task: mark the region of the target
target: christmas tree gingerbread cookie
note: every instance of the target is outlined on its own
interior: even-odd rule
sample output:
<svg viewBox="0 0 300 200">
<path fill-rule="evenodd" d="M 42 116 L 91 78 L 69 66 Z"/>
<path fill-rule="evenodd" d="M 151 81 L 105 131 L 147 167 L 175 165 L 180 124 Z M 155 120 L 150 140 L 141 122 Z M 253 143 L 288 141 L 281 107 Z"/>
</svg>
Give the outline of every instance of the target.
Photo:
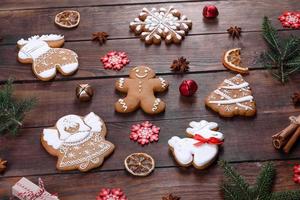
<svg viewBox="0 0 300 200">
<path fill-rule="evenodd" d="M 113 144 L 105 139 L 107 130 L 105 125 L 101 118 L 92 112 L 83 117 L 76 115 L 67 115 L 59 119 L 54 127 L 44 129 L 41 138 L 41 143 L 48 153 L 59 158 L 56 166 L 58 170 L 66 171 L 67 170 L 73 170 L 77 169 L 83 172 L 85 172 L 98 167 L 103 163 L 105 157 L 109 156 L 115 148 Z"/>
<path fill-rule="evenodd" d="M 218 89 L 214 90 L 206 99 L 205 102 L 206 106 L 217 112 L 224 117 L 232 117 L 236 115 L 247 116 L 254 116 L 256 113 L 256 105 L 248 82 L 246 82 L 240 74 L 239 74 L 229 79 L 225 79 L 219 86 Z"/>
<path fill-rule="evenodd" d="M 207 167 L 216 159 L 218 153 L 219 145 L 223 144 L 224 137 L 222 133 L 217 131 L 218 127 L 218 124 L 214 122 L 208 122 L 204 120 L 199 121 L 201 122 L 197 122 L 193 121 L 189 123 L 190 127 L 186 129 L 186 133 L 188 137 L 184 138 L 180 138 L 176 136 L 174 136 L 168 141 L 169 147 L 177 162 L 180 166 L 187 167 L 191 165 L 198 169 L 203 169 Z"/>
<path fill-rule="evenodd" d="M 156 92 L 162 92 L 167 90 L 168 86 L 167 81 L 160 77 L 155 79 L 155 72 L 151 68 L 144 66 L 140 66 L 134 68 L 130 71 L 129 78 L 121 78 L 116 82 L 115 87 L 119 92 L 127 93 L 127 95 L 124 99 L 120 99 L 116 102 L 115 107 L 115 111 L 122 113 L 127 113 L 132 112 L 136 110 L 141 107 L 143 111 L 149 114 L 157 114 L 165 110 L 166 104 L 160 99 L 155 97 L 154 94 Z"/>
<path fill-rule="evenodd" d="M 68 49 L 60 48 L 64 43 L 64 36 L 53 34 L 49 34 L 51 35 L 33 36 L 26 40 L 22 39 L 17 42 L 18 48 L 19 48 L 18 59 L 19 62 L 27 64 L 28 63 L 32 63 L 32 69 L 34 73 L 40 80 L 45 81 L 51 80 L 55 77 L 57 70 L 63 75 L 67 76 L 72 74 L 77 71 L 79 65 L 77 60 L 78 56 L 74 51 Z"/>
</svg>

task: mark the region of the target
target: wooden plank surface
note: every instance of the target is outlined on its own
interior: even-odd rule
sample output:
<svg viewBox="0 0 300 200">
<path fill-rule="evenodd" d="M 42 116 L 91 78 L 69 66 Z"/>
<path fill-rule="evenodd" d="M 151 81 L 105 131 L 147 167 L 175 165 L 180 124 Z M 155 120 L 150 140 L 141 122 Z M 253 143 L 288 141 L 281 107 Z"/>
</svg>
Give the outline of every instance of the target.
<svg viewBox="0 0 300 200">
<path fill-rule="evenodd" d="M 204 119 L 217 122 L 220 126 L 220 130 L 225 136 L 225 142 L 220 151 L 219 159 L 228 160 L 253 184 L 263 161 L 273 160 L 278 170 L 275 191 L 300 188 L 292 180 L 292 168 L 300 157 L 300 145 L 296 144 L 291 153 L 287 155 L 274 149 L 271 143 L 271 136 L 288 124 L 288 116 L 299 114 L 300 107 L 294 107 L 289 96 L 300 89 L 300 74 L 294 75 L 285 86 L 273 79 L 258 60 L 259 55 L 267 48 L 261 36 L 261 22 L 264 15 L 269 17 L 282 36 L 293 34 L 300 37 L 300 31 L 283 29 L 277 18 L 285 10 L 300 10 L 299 0 L 278 1 L 270 0 L 233 0 L 211 1 L 177 0 L 136 0 L 116 1 L 100 0 L 46 1 L 26 0 L 21 2 L 14 0 L 2 0 L 0 8 L 0 36 L 4 38 L 0 43 L 0 85 L 12 75 L 15 79 L 16 97 L 35 96 L 39 98 L 39 105 L 28 114 L 19 136 L 15 138 L 8 136 L 0 137 L 0 157 L 6 158 L 9 163 L 6 173 L 0 177 L 0 198 L 10 193 L 10 188 L 20 177 L 25 176 L 35 182 L 39 176 L 45 180 L 47 191 L 58 192 L 61 200 L 83 200 L 94 199 L 101 187 L 119 187 L 123 189 L 130 200 L 155 200 L 170 192 L 179 195 L 185 200 L 208 199 L 223 199 L 218 187 L 222 179 L 222 172 L 215 164 L 203 171 L 196 170 L 191 167 L 186 169 L 179 168 L 168 149 L 167 142 L 173 135 L 184 137 L 189 121 Z M 76 171 L 66 172 L 58 172 L 55 168 L 56 158 L 49 155 L 40 144 L 40 135 L 43 128 L 51 126 L 62 116 L 68 114 L 84 115 L 91 111 L 99 114 L 107 124 L 108 132 L 107 139 L 116 145 L 116 151 L 105 161 L 103 166 L 88 173 L 81 173 Z M 80 70 L 73 76 L 67 77 L 57 76 L 55 80 L 48 82 L 38 81 L 31 72 L 31 66 L 18 63 L 16 59 L 17 54 L 16 41 L 21 38 L 37 34 L 47 34 L 58 33 L 65 35 L 66 40 L 65 47 L 75 51 L 79 54 Z M 242 62 L 251 69 L 250 75 L 244 77 L 252 88 L 258 111 L 257 115 L 251 118 L 237 117 L 230 119 L 222 118 L 204 106 L 204 98 L 211 92 L 225 79 L 235 75 L 224 68 L 221 63 L 221 57 L 224 51 L 234 47 L 242 47 Z M 145 115 L 141 110 L 127 115 L 116 113 L 113 108 L 116 101 L 123 96 L 115 91 L 114 84 L 117 78 L 126 76 L 131 68 L 138 65 L 148 65 L 171 83 L 168 92 L 157 95 L 167 103 L 166 112 L 156 116 Z M 146 46 L 133 34 L 129 32 L 128 25 L 138 14 L 143 7 L 168 7 L 172 5 L 193 21 L 193 28 L 181 45 Z M 124 170 L 123 159 L 132 152 L 148 152 L 156 160 L 156 169 L 149 177 L 139 178 L 131 176 Z M 160 138 L 157 143 L 142 147 L 128 138 L 131 125 L 148 119 L 161 128 Z M 126 51 L 132 62 L 120 72 L 104 70 L 98 58 L 111 50 Z M 82 21 L 77 29 L 69 30 L 61 29 L 54 25 L 53 20 L 56 13 L 68 8 L 77 10 L 81 13 Z M 79 103 L 75 96 L 75 86 L 80 83 L 89 83 L 95 88 L 95 95 L 90 103 Z M 180 76 L 170 71 L 169 66 L 178 56 L 185 56 L 191 62 L 190 72 Z M 194 97 L 188 98 L 180 96 L 178 88 L 183 79 L 192 79 L 198 82 L 199 89 Z M 219 8 L 220 14 L 216 21 L 203 20 L 202 9 L 205 4 L 214 4 Z M 92 32 L 105 31 L 111 34 L 106 44 L 102 46 L 90 41 Z M 243 30 L 242 39 L 234 41 L 227 36 L 226 29 L 233 25 L 241 26 Z"/>
<path fill-rule="evenodd" d="M 77 29 L 67 30 L 59 28 L 54 24 L 54 15 L 63 9 L 48 9 L 28 10 L 6 11 L 0 12 L 0 17 L 1 21 L 0 28 L 0 35 L 4 38 L 2 43 L 6 43 L 15 44 L 18 39 L 29 36 L 39 34 L 59 33 L 64 34 L 67 40 L 90 40 L 92 32 L 104 31 L 109 33 L 111 38 L 131 38 L 135 36 L 129 30 L 129 23 L 137 17 L 144 5 L 126 5 L 122 6 L 88 7 L 81 7 L 76 9 L 81 13 L 81 22 Z M 258 0 L 249 1 L 245 0 L 240 0 L 233 3 L 229 1 L 219 1 L 215 3 L 218 7 L 220 11 L 220 15 L 217 20 L 209 21 L 204 20 L 202 16 L 202 8 L 208 2 L 199 2 L 177 3 L 171 4 L 193 21 L 193 27 L 189 34 L 224 33 L 230 26 L 234 25 L 241 26 L 244 31 L 256 31 L 260 30 L 262 17 L 266 15 L 271 18 L 278 29 L 282 27 L 277 19 L 283 10 L 300 9 L 300 6 L 297 0 L 282 1 L 278 1 L 270 7 L 274 0 L 266 0 L 262 1 Z M 145 7 L 169 7 L 170 4 L 152 4 Z"/>
<path fill-rule="evenodd" d="M 224 52 L 230 48 L 241 47 L 242 51 L 243 64 L 251 69 L 262 68 L 261 63 L 256 61 L 260 54 L 264 50 L 265 44 L 260 33 L 245 33 L 242 40 L 233 42 L 229 39 L 227 34 L 215 35 L 203 35 L 187 37 L 183 43 L 179 46 L 174 45 L 170 46 L 163 45 L 159 46 L 151 46 L 145 47 L 144 43 L 137 39 L 109 40 L 104 46 L 99 46 L 98 43 L 89 41 L 79 42 L 67 42 L 64 47 L 75 51 L 79 56 L 79 62 L 80 66 L 78 71 L 75 75 L 66 77 L 59 75 L 55 79 L 65 79 L 115 76 L 128 75 L 130 69 L 134 66 L 143 65 L 147 65 L 154 69 L 157 73 L 162 74 L 172 73 L 170 66 L 174 60 L 181 56 L 185 56 L 190 62 L 190 72 L 195 72 L 218 71 L 226 70 L 221 63 L 221 58 Z M 15 45 L 4 45 L 0 47 L 0 71 L 1 69 L 0 80 L 5 81 L 10 75 L 14 76 L 16 80 L 37 80 L 33 74 L 31 68 L 31 64 L 23 64 L 18 62 L 16 58 L 18 52 Z M 126 52 L 130 60 L 130 64 L 120 71 L 105 70 L 99 59 L 108 52 L 113 50 Z M 160 57 L 163 55 L 163 59 Z"/>
<path fill-rule="evenodd" d="M 39 104 L 32 112 L 27 115 L 24 126 L 31 127 L 50 126 L 54 124 L 59 117 L 70 113 L 84 115 L 89 111 L 93 111 L 99 114 L 107 122 L 117 122 L 145 120 L 174 119 L 192 118 L 213 116 L 219 119 L 218 115 L 204 107 L 204 98 L 217 87 L 224 79 L 229 78 L 236 74 L 228 72 L 220 72 L 218 73 L 207 73 L 179 75 L 168 75 L 163 77 L 170 82 L 169 90 L 165 93 L 157 95 L 167 103 L 166 112 L 158 115 L 151 116 L 144 114 L 141 110 L 128 114 L 122 114 L 114 112 L 114 103 L 120 98 L 125 96 L 115 91 L 114 84 L 117 79 L 113 78 L 89 80 L 59 81 L 55 82 L 42 82 L 23 84 L 16 84 L 16 93 L 20 96 L 37 96 L 39 100 Z M 299 73 L 291 78 L 290 82 L 284 85 L 273 79 L 268 72 L 260 70 L 255 70 L 245 77 L 245 80 L 249 82 L 256 100 L 257 104 L 258 115 L 265 113 L 288 113 L 293 114 L 299 112 L 299 107 L 294 107 L 290 97 L 294 92 L 300 89 L 300 84 Z M 95 89 L 95 95 L 90 103 L 82 103 L 77 100 L 75 94 L 75 88 L 80 83 L 90 83 Z M 190 98 L 181 97 L 178 88 L 183 79 L 194 79 L 199 85 L 199 89 L 195 96 Z M 281 94 L 284 90 L 285 94 Z"/>
<path fill-rule="evenodd" d="M 153 121 L 153 123 L 161 128 L 159 141 L 143 147 L 129 139 L 131 125 L 141 122 L 129 122 L 107 123 L 108 131 L 107 139 L 116 145 L 115 153 L 107 159 L 102 167 L 93 171 L 95 172 L 124 169 L 123 160 L 130 154 L 136 152 L 146 152 L 153 156 L 156 162 L 156 167 L 176 167 L 177 165 L 174 160 L 168 149 L 168 140 L 173 136 L 185 137 L 185 130 L 190 122 L 194 120 L 198 121 L 204 119 L 218 123 L 221 131 L 225 137 L 225 142 L 220 151 L 219 158 L 232 162 L 271 160 L 288 159 L 300 159 L 300 145 L 295 145 L 291 153 L 287 155 L 273 148 L 271 141 L 271 136 L 288 125 L 288 118 L 290 114 L 285 113 L 278 115 L 270 114 L 261 114 L 254 120 L 243 119 L 227 120 L 223 120 L 212 116 L 208 117 L 198 117 L 193 119 L 165 120 Z M 62 174 L 69 172 L 58 172 L 55 167 L 57 159 L 49 155 L 43 148 L 40 143 L 40 138 L 43 128 L 31 128 L 22 130 L 19 137 L 15 138 L 8 137 L 0 138 L 0 143 L 4 144 L 4 147 L 0 149 L 0 155 L 6 155 L 9 163 L 9 169 L 4 175 L 5 177 L 16 176 L 28 176 L 37 174 L 42 175 L 59 173 Z M 78 172 L 70 172 L 73 174 Z"/>
<path fill-rule="evenodd" d="M 222 178 L 222 171 L 215 165 L 204 171 L 200 171 L 190 168 L 186 170 L 179 168 L 163 168 L 157 169 L 148 177 L 137 178 L 133 177 L 123 170 L 119 171 L 105 172 L 100 173 L 95 172 L 76 174 L 68 174 L 46 175 L 42 177 L 46 184 L 47 190 L 53 192 L 57 192 L 65 200 L 72 200 L 93 199 L 95 198 L 101 188 L 106 187 L 117 187 L 123 189 L 129 199 L 139 200 L 152 199 L 161 199 L 161 197 L 171 192 L 181 197 L 185 200 L 206 199 L 212 199 L 217 200 L 222 199 L 219 189 L 219 184 Z M 277 178 L 275 184 L 274 191 L 280 191 L 290 189 L 297 189 L 300 187 L 292 181 L 292 170 L 294 161 L 276 161 L 275 165 L 277 169 Z M 252 184 L 255 182 L 255 178 L 261 169 L 261 163 L 242 163 L 234 165 L 241 174 Z M 9 193 L 11 186 L 21 177 L 12 177 L 0 182 L 0 193 Z M 36 183 L 38 176 L 32 176 L 28 178 Z"/>
</svg>

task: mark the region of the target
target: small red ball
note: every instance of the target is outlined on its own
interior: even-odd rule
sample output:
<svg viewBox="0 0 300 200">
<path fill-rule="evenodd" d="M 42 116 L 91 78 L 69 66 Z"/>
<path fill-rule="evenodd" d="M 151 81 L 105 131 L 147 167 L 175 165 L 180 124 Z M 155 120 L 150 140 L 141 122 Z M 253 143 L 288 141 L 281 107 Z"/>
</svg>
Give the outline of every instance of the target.
<svg viewBox="0 0 300 200">
<path fill-rule="evenodd" d="M 198 88 L 197 83 L 193 80 L 184 80 L 181 84 L 179 88 L 179 90 L 181 94 L 181 95 L 186 96 L 191 96 L 196 92 Z"/>
<path fill-rule="evenodd" d="M 211 19 L 216 18 L 219 14 L 217 7 L 213 5 L 208 5 L 204 7 L 203 10 L 203 15 L 205 18 L 209 18 Z"/>
</svg>

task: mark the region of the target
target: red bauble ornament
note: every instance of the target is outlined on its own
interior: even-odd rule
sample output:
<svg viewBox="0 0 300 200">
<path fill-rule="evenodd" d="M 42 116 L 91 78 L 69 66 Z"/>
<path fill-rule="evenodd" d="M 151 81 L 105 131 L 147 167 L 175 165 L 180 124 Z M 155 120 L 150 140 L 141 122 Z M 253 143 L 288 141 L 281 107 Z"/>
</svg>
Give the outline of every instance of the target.
<svg viewBox="0 0 300 200">
<path fill-rule="evenodd" d="M 204 7 L 203 10 L 203 16 L 206 18 L 212 19 L 217 17 L 219 13 L 217 7 L 213 5 L 208 5 Z"/>
<path fill-rule="evenodd" d="M 179 90 L 181 94 L 181 95 L 186 96 L 191 96 L 196 92 L 198 88 L 197 83 L 193 80 L 184 80 L 181 84 L 179 88 Z"/>
</svg>

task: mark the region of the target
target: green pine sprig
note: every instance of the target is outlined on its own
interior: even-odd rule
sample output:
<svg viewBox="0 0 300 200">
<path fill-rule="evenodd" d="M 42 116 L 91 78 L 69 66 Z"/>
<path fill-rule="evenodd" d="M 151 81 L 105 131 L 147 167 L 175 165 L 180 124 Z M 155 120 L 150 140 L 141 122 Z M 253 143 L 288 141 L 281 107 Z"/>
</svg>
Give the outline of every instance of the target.
<svg viewBox="0 0 300 200">
<path fill-rule="evenodd" d="M 17 135 L 18 131 L 23 124 L 22 123 L 25 116 L 25 113 L 29 111 L 35 106 L 37 101 L 36 98 L 19 99 L 19 100 L 13 97 L 13 81 L 11 78 L 3 87 L 0 91 L 0 135 L 5 135 L 3 134 L 9 133 L 13 135 Z"/>
<path fill-rule="evenodd" d="M 268 17 L 264 17 L 262 26 L 262 30 L 263 36 L 269 48 L 270 49 L 262 54 L 262 58 L 265 68 L 269 69 L 274 77 L 283 83 L 287 82 L 290 75 L 300 70 L 300 38 L 291 35 L 287 39 L 283 39 L 279 37 L 278 32 L 272 25 Z"/>
<path fill-rule="evenodd" d="M 224 199 L 227 200 L 287 200 L 300 200 L 300 190 L 287 191 L 281 192 L 272 192 L 273 183 L 275 178 L 276 174 L 275 168 L 273 164 L 269 162 L 263 165 L 262 169 L 258 177 L 254 186 L 250 186 L 241 175 L 238 174 L 233 167 L 229 165 L 226 161 L 220 161 L 219 164 L 223 169 L 225 178 L 223 182 L 220 187 L 224 194 Z"/>
</svg>

